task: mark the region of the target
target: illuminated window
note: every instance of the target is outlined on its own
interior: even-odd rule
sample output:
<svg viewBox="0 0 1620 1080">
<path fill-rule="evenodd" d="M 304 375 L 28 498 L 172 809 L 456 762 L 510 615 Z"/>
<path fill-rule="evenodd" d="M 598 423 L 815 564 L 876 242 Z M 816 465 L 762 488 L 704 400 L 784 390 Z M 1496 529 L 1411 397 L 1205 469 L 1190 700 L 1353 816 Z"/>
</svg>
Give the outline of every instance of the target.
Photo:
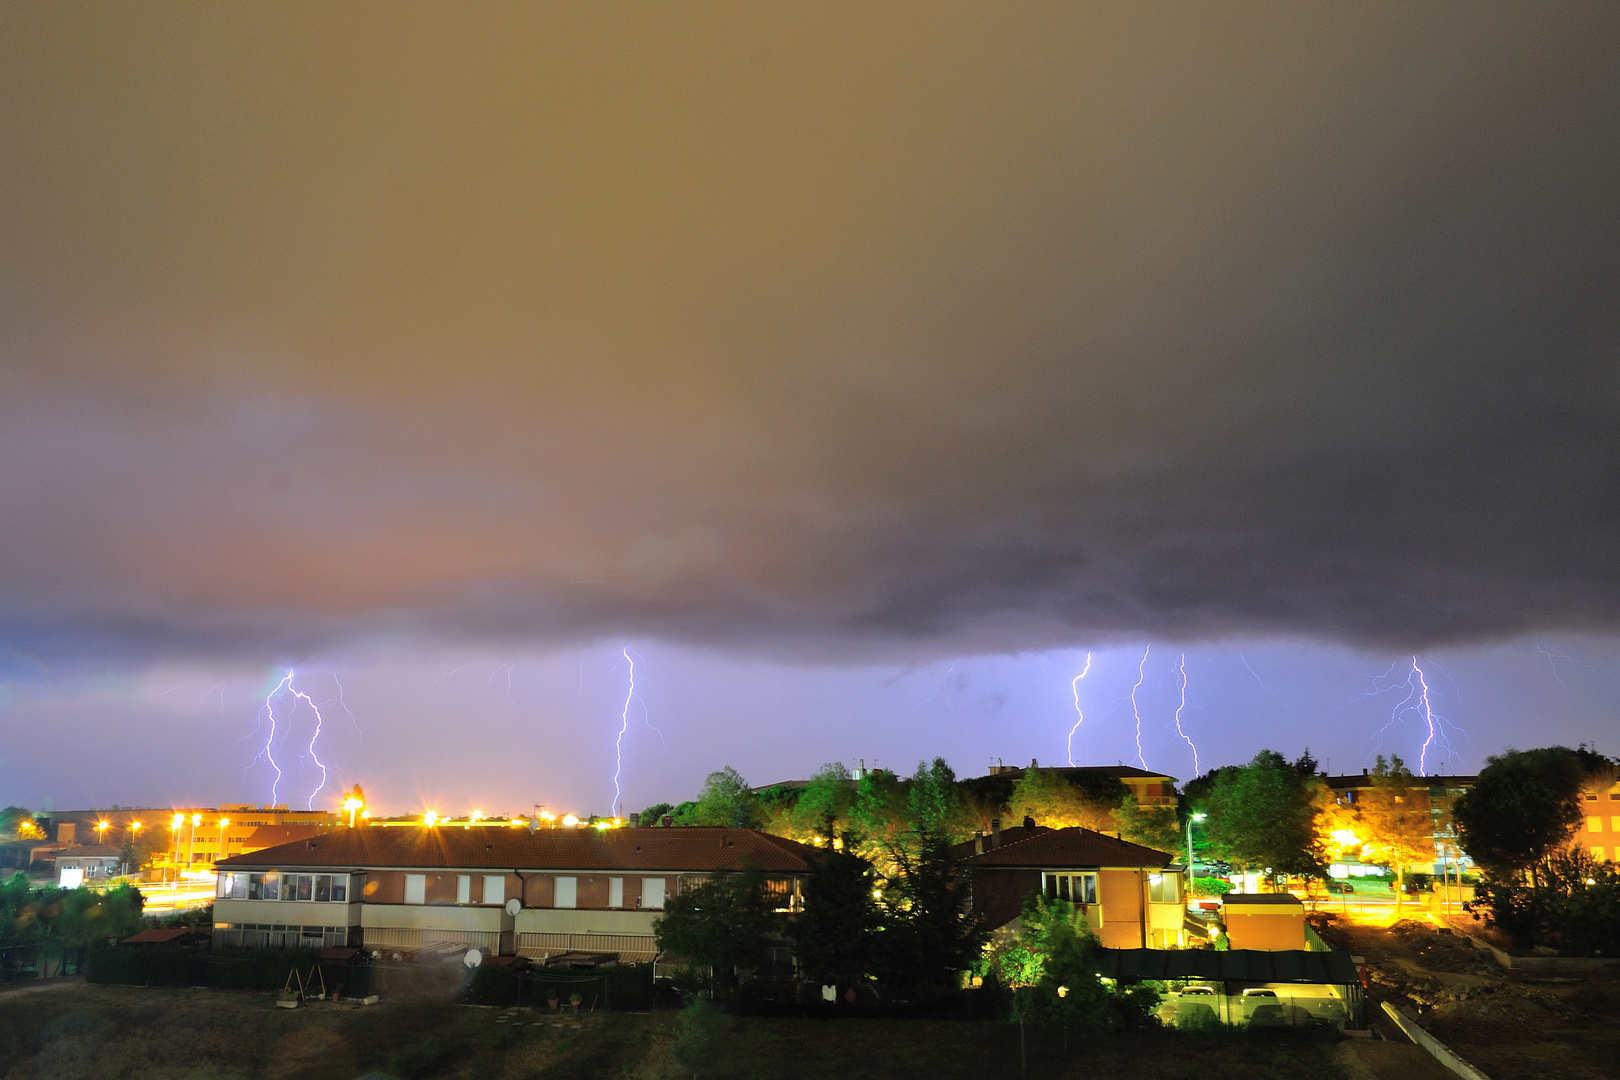
<svg viewBox="0 0 1620 1080">
<path fill-rule="evenodd" d="M 1600 862 L 1605 861 L 1605 849 L 1600 846 L 1595 846 L 1590 849 L 1592 857 L 1595 861 Z"/>
<path fill-rule="evenodd" d="M 1093 904 L 1097 902 L 1097 873 L 1050 872 L 1043 874 L 1045 895 L 1050 899 L 1063 899 L 1079 904 Z"/>
<path fill-rule="evenodd" d="M 1172 903 L 1180 902 L 1180 876 L 1176 874 L 1149 874 L 1149 902 Z"/>
<path fill-rule="evenodd" d="M 1602 832 L 1602 821 L 1601 817 L 1592 816 L 1587 818 L 1587 827 L 1589 832 Z"/>
</svg>

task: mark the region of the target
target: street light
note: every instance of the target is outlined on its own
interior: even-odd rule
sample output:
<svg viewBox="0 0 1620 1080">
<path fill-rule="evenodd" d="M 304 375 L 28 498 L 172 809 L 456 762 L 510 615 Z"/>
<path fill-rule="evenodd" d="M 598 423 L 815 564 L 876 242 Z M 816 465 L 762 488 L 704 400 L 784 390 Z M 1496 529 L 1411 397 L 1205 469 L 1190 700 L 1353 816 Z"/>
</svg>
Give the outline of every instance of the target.
<svg viewBox="0 0 1620 1080">
<path fill-rule="evenodd" d="M 98 843 L 104 841 L 105 831 L 110 825 L 110 821 L 102 820 L 97 823 L 98 837 Z"/>
<path fill-rule="evenodd" d="M 198 813 L 192 816 L 191 821 L 191 828 L 188 835 L 188 858 L 186 866 L 188 871 L 194 862 L 194 844 L 196 827 L 202 823 L 202 815 Z"/>
<path fill-rule="evenodd" d="M 216 867 L 219 860 L 226 855 L 226 829 L 230 823 L 228 818 L 222 817 L 219 821 L 219 843 L 215 861 Z"/>
<path fill-rule="evenodd" d="M 139 829 L 143 827 L 143 823 L 139 821 L 131 821 L 126 828 L 126 836 L 132 851 L 133 849 L 133 844 Z M 123 865 L 123 873 L 127 877 L 129 873 L 129 869 L 127 861 Z"/>
<path fill-rule="evenodd" d="M 351 795 L 343 801 L 342 808 L 349 813 L 349 827 L 353 828 L 355 825 L 355 816 L 364 806 L 364 802 L 360 799 Z"/>
<path fill-rule="evenodd" d="M 1207 814 L 1203 813 L 1194 813 L 1189 815 L 1187 828 L 1188 860 L 1188 878 L 1189 890 L 1195 878 L 1193 866 L 1194 859 L 1192 834 L 1194 822 L 1206 820 Z"/>
<path fill-rule="evenodd" d="M 173 890 L 177 890 L 179 877 L 179 866 L 178 857 L 180 840 L 178 830 L 183 826 L 185 819 L 183 814 L 177 813 L 173 817 L 169 826 L 174 837 L 174 853 L 173 860 L 176 876 Z"/>
</svg>

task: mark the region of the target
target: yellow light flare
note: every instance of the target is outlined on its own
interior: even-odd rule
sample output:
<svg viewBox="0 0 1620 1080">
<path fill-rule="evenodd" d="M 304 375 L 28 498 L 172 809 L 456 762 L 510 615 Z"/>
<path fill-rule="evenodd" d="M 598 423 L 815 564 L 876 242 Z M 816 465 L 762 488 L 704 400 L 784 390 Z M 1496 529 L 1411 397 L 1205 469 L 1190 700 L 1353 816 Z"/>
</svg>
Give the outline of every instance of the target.
<svg viewBox="0 0 1620 1080">
<path fill-rule="evenodd" d="M 1340 829 L 1332 832 L 1331 836 L 1335 842 L 1345 847 L 1356 846 L 1360 846 L 1362 842 L 1353 832 L 1347 829 Z"/>
<path fill-rule="evenodd" d="M 431 828 L 441 821 L 436 812 L 430 810 L 425 812 L 423 820 L 426 827 Z"/>
<path fill-rule="evenodd" d="M 567 813 L 562 819 L 562 822 L 565 826 L 572 827 L 579 825 L 580 819 L 572 813 Z"/>
</svg>

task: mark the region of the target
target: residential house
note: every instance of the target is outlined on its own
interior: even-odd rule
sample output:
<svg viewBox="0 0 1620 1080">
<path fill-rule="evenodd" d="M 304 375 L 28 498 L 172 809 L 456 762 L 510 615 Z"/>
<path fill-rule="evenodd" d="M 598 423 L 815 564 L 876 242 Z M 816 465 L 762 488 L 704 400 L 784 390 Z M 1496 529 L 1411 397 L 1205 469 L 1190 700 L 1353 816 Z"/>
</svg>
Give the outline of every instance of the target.
<svg viewBox="0 0 1620 1080">
<path fill-rule="evenodd" d="M 59 849 L 52 854 L 55 866 L 55 875 L 60 886 L 66 888 L 75 888 L 83 884 L 102 883 L 120 875 L 123 869 L 123 859 L 119 848 L 104 844 L 92 844 Z"/>
<path fill-rule="evenodd" d="M 704 827 L 594 829 L 424 828 L 341 828 L 224 860 L 219 865 L 214 932 L 216 944 L 256 947 L 355 946 L 388 956 L 480 949 L 490 955 L 515 954 L 537 959 L 572 951 L 616 954 L 624 962 L 652 960 L 656 952 L 653 923 L 669 899 L 714 873 L 758 865 L 783 910 L 798 910 L 812 849 L 756 830 Z"/>
<path fill-rule="evenodd" d="M 1183 867 L 1169 854 L 1080 827 L 1045 829 L 1026 818 L 1022 828 L 994 832 L 987 846 L 983 837 L 957 846 L 956 853 L 973 864 L 973 908 L 984 915 L 992 928 L 1007 926 L 1020 916 L 1026 896 L 1034 892 L 1071 901 L 1083 912 L 1088 925 L 1104 947 L 1125 949 L 1182 947 L 1189 936 L 1182 890 Z"/>
<path fill-rule="evenodd" d="M 1113 778 L 1120 781 L 1136 799 L 1141 808 L 1175 808 L 1177 804 L 1175 787 L 1176 777 L 1122 764 L 1114 766 L 1054 766 L 1045 768 L 1067 779 L 1077 780 L 1089 777 Z M 1033 759 L 1029 768 L 997 764 L 989 767 L 988 776 L 1002 777 L 1015 782 L 1031 769 L 1042 769 L 1037 759 Z"/>
</svg>

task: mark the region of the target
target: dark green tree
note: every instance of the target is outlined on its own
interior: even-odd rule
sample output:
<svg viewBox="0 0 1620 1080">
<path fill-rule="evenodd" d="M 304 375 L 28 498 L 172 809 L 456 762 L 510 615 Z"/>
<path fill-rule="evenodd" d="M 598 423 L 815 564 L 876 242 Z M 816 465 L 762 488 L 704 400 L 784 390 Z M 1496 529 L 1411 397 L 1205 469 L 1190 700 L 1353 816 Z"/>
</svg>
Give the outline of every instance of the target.
<svg viewBox="0 0 1620 1080">
<path fill-rule="evenodd" d="M 710 968 L 716 995 L 728 999 L 735 989 L 737 972 L 756 969 L 765 961 L 771 940 L 781 937 L 785 928 L 766 892 L 765 876 L 757 866 L 746 866 L 740 871 L 718 873 L 702 883 L 678 894 L 667 902 L 664 914 L 653 923 L 658 945 L 697 966 Z"/>
<path fill-rule="evenodd" d="M 844 988 L 866 986 L 871 972 L 876 938 L 883 930 L 883 915 L 874 896 L 876 877 L 871 863 L 857 854 L 829 849 L 819 858 L 804 886 L 804 910 L 792 920 L 789 932 L 802 973 L 816 982 Z"/>
<path fill-rule="evenodd" d="M 638 819 L 639 824 L 644 827 L 658 826 L 661 822 L 662 817 L 673 813 L 674 807 L 666 801 L 652 805 L 640 812 Z"/>
<path fill-rule="evenodd" d="M 1583 783 L 1592 777 L 1613 775 L 1613 762 L 1589 751 L 1556 746 L 1528 751 L 1512 751 L 1489 758 L 1473 786 L 1454 803 L 1453 814 L 1461 848 L 1479 865 L 1500 878 L 1527 874 L 1534 885 L 1554 853 L 1567 845 L 1582 818 L 1578 799 Z"/>
<path fill-rule="evenodd" d="M 1263 749 L 1245 766 L 1217 771 L 1207 796 L 1208 818 L 1204 830 L 1213 852 L 1221 859 L 1251 870 L 1269 869 L 1273 873 L 1316 875 L 1322 872 L 1314 826 L 1316 811 L 1311 792 L 1311 781 L 1278 753 Z"/>
</svg>

